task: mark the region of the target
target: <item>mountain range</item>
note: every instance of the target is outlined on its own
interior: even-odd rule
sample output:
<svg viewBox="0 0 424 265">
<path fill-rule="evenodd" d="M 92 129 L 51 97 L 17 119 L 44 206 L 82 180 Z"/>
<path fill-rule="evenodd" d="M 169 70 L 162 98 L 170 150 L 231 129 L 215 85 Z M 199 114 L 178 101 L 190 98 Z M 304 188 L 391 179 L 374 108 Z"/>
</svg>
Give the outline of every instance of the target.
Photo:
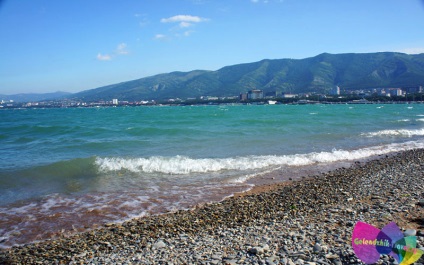
<svg viewBox="0 0 424 265">
<path fill-rule="evenodd" d="M 57 91 L 58 92 L 46 93 L 23 93 L 10 95 L 6 95 L 0 94 L 0 100 L 8 101 L 21 102 L 28 102 L 41 101 L 52 100 L 62 98 L 64 98 L 72 95 L 72 93 Z"/>
<path fill-rule="evenodd" d="M 146 100 L 161 100 L 175 98 L 193 98 L 203 96 L 235 96 L 253 89 L 260 89 L 265 92 L 306 93 L 314 92 L 319 93 L 327 93 L 337 85 L 344 91 L 375 88 L 382 88 L 399 87 L 403 88 L 424 85 L 424 54 L 413 55 L 391 52 L 383 52 L 379 53 L 357 53 L 335 54 L 324 53 L 313 57 L 302 59 L 267 59 L 256 62 L 227 66 L 215 71 L 201 70 L 195 70 L 187 72 L 173 72 L 110 85 L 80 92 L 64 97 L 86 101 L 110 100 L 115 99 L 133 101 Z"/>
</svg>

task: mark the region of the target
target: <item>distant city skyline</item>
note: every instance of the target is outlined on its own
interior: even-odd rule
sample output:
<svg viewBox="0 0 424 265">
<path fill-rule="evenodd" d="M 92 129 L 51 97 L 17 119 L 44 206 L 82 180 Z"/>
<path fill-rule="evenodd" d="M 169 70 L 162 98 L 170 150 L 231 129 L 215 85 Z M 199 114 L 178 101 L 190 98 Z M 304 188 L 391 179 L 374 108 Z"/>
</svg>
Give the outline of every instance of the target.
<svg viewBox="0 0 424 265">
<path fill-rule="evenodd" d="M 294 58 L 299 59 L 310 57 L 323 53 L 362 53 L 392 51 L 412 54 L 424 53 L 424 36 L 421 31 L 424 26 L 424 0 L 378 0 L 374 1 L 300 0 L 185 0 L 167 1 L 161 0 L 105 2 L 97 0 L 87 1 L 62 1 L 46 0 L 26 1 L 0 0 L 0 59 L 0 94 L 35 93 L 45 93 L 57 91 L 76 92 L 168 72 L 198 70 L 216 70 L 224 66 L 258 61 L 264 59 Z"/>
</svg>

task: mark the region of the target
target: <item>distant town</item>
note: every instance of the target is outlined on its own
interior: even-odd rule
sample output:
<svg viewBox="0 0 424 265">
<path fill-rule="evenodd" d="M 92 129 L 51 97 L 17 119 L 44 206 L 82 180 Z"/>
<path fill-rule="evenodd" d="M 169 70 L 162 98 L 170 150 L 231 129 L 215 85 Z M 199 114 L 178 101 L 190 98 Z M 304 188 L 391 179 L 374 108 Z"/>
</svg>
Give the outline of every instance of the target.
<svg viewBox="0 0 424 265">
<path fill-rule="evenodd" d="M 270 92 L 265 92 L 259 89 L 254 89 L 241 93 L 237 96 L 228 96 L 224 97 L 212 96 L 203 96 L 196 98 L 174 98 L 163 100 L 157 100 L 122 101 L 117 98 L 110 100 L 103 100 L 88 102 L 70 99 L 62 99 L 27 102 L 15 102 L 12 100 L 0 100 L 0 109 L 27 108 L 74 108 L 97 107 L 139 106 L 168 105 L 208 105 L 231 104 L 311 104 L 364 104 L 387 103 L 424 103 L 424 91 L 422 86 L 418 86 L 403 88 L 376 88 L 364 90 L 342 90 L 339 86 L 335 86 L 328 94 L 310 93 L 304 93 L 294 94 L 274 91 Z"/>
</svg>

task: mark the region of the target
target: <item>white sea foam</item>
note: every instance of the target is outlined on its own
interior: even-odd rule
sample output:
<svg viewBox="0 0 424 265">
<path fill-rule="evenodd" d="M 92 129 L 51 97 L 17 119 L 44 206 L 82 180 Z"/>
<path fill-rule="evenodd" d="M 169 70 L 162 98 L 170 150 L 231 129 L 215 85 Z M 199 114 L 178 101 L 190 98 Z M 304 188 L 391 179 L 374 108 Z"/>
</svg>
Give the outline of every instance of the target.
<svg viewBox="0 0 424 265">
<path fill-rule="evenodd" d="M 364 136 L 369 137 L 373 137 L 392 136 L 410 137 L 415 136 L 423 136 L 424 134 L 424 129 L 412 130 L 400 129 L 398 130 L 385 130 L 374 132 L 367 133 L 361 134 Z"/>
<path fill-rule="evenodd" d="M 276 169 L 274 168 L 275 169 L 263 171 L 259 173 L 250 174 L 239 176 L 234 179 L 229 180 L 230 183 L 244 183 L 248 180 L 252 178 L 257 177 L 271 172 Z"/>
<path fill-rule="evenodd" d="M 212 158 L 196 159 L 183 156 L 167 157 L 133 158 L 96 158 L 96 164 L 101 172 L 126 170 L 132 172 L 143 172 L 150 173 L 154 172 L 168 174 L 181 174 L 200 173 L 215 172 L 227 170 L 233 171 L 254 170 L 266 169 L 270 167 L 289 166 L 302 166 L 320 163 L 327 163 L 345 160 L 353 160 L 378 155 L 417 148 L 424 148 L 424 142 L 414 142 L 410 142 L 390 144 L 381 146 L 377 146 L 354 150 L 333 150 L 330 152 L 316 152 L 305 154 L 300 154 L 276 156 L 272 155 L 264 156 L 251 156 L 227 158 Z M 424 135 L 424 129 L 413 133 L 415 135 Z M 405 132 L 397 132 L 402 133 L 409 135 Z"/>
</svg>

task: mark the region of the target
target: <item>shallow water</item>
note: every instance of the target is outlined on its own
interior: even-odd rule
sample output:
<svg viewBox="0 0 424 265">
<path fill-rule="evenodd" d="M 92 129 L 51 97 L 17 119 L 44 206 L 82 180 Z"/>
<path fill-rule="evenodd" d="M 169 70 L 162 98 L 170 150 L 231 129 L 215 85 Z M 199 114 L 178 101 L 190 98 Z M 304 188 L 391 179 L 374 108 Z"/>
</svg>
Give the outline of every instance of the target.
<svg viewBox="0 0 424 265">
<path fill-rule="evenodd" d="M 269 181 L 261 180 L 268 172 L 279 172 L 279 180 L 284 180 L 288 175 L 311 170 L 314 165 L 325 169 L 333 163 L 343 163 L 398 151 L 424 147 L 424 105 L 419 104 L 403 105 L 299 105 L 150 107 L 0 110 L 0 235 L 1 248 L 47 238 L 60 232 L 71 232 L 107 222 L 123 220 L 133 217 L 160 213 L 192 207 L 198 203 L 221 200 L 234 193 L 249 189 L 254 184 L 260 184 Z"/>
</svg>

